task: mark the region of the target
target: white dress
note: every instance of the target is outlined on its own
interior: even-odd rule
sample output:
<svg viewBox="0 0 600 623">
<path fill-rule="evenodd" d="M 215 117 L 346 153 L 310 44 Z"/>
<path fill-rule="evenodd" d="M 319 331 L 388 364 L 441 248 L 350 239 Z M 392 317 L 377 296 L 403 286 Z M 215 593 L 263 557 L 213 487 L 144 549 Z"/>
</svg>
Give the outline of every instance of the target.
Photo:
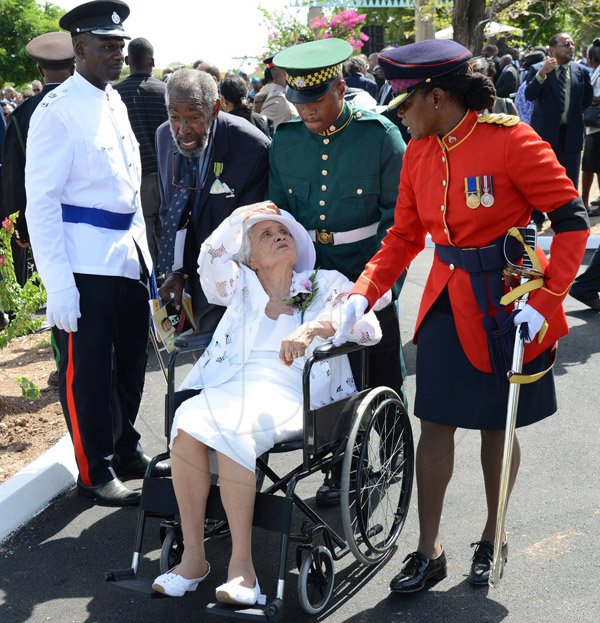
<svg viewBox="0 0 600 623">
<path fill-rule="evenodd" d="M 298 359 L 291 366 L 287 366 L 278 358 L 282 340 L 299 326 L 299 316 L 281 314 L 275 321 L 265 315 L 261 318 L 255 344 L 246 363 L 231 379 L 216 387 L 206 387 L 196 396 L 184 402 L 177 410 L 173 425 L 173 436 L 182 430 L 209 447 L 224 454 L 250 471 L 254 471 L 256 458 L 271 448 L 277 443 L 300 437 L 303 425 L 302 394 L 302 369 L 304 358 Z"/>
<path fill-rule="evenodd" d="M 225 306 L 226 310 L 208 346 L 178 389 L 202 389 L 201 393 L 183 403 L 176 412 L 171 434 L 173 441 L 180 429 L 254 472 L 256 459 L 276 443 L 298 437 L 303 425 L 302 400 L 302 372 L 306 360 L 324 340 L 315 337 L 302 357 L 288 367 L 279 358 L 281 342 L 303 322 L 326 321 L 339 325 L 343 303 L 354 284 L 337 271 L 303 271 L 292 275 L 290 297 L 311 291 L 306 284 L 313 278 L 315 290 L 313 300 L 303 313 L 295 309 L 292 315 L 283 314 L 273 321 L 265 313 L 268 297 L 255 272 L 234 259 L 241 246 L 243 221 L 240 214 L 234 214 L 223 221 L 201 247 L 198 271 L 208 302 Z M 356 390 L 347 355 L 316 363 L 311 370 L 311 408 L 317 408 L 351 395 Z M 368 346 L 381 340 L 381 329 L 373 311 L 369 311 L 355 326 L 349 340 Z"/>
</svg>

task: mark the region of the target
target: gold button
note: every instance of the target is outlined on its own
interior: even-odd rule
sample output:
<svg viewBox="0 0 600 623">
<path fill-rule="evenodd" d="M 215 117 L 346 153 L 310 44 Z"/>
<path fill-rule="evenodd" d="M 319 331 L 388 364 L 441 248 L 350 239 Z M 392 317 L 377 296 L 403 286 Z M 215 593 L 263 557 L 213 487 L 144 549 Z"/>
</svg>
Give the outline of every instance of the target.
<svg viewBox="0 0 600 623">
<path fill-rule="evenodd" d="M 446 180 L 444 180 L 443 179 L 442 184 L 445 188 L 447 185 L 447 184 Z"/>
<path fill-rule="evenodd" d="M 359 112 L 356 112 L 355 116 L 358 120 L 359 119 L 362 117 L 362 112 L 358 111 Z"/>
<path fill-rule="evenodd" d="M 362 188 L 358 188 L 356 192 L 358 195 L 362 195 L 363 194 L 363 190 Z"/>
<path fill-rule="evenodd" d="M 442 212 L 445 211 L 445 205 L 442 204 L 440 208 Z"/>
<path fill-rule="evenodd" d="M 290 194 L 294 193 L 293 192 L 292 188 L 288 188 L 288 193 Z"/>
<path fill-rule="evenodd" d="M 326 170 L 322 170 L 321 174 L 324 176 L 327 176 L 328 175 L 328 171 Z"/>
<path fill-rule="evenodd" d="M 335 125 L 333 125 L 329 127 L 329 131 L 333 132 L 333 131 L 337 130 L 336 129 Z"/>
<path fill-rule="evenodd" d="M 319 217 L 321 221 L 322 221 L 326 220 L 326 216 L 323 214 L 321 214 L 320 217 Z"/>
<path fill-rule="evenodd" d="M 443 230 L 445 234 L 448 234 L 448 230 L 447 228 L 443 228 L 445 229 Z"/>
<path fill-rule="evenodd" d="M 323 184 L 322 186 L 321 184 L 321 189 L 322 191 L 326 191 L 327 190 L 327 186 Z"/>
<path fill-rule="evenodd" d="M 330 141 L 330 139 L 326 138 L 322 140 L 324 145 L 328 145 Z"/>
<path fill-rule="evenodd" d="M 442 155 L 442 159 L 441 159 L 444 164 L 446 162 L 446 158 L 443 156 Z"/>
<path fill-rule="evenodd" d="M 323 154 L 322 156 L 322 160 L 326 161 L 326 159 L 327 161 L 329 156 L 327 154 Z"/>
<path fill-rule="evenodd" d="M 449 266 L 450 270 L 454 270 L 455 269 L 455 265 L 451 263 L 450 265 L 449 263 Z"/>
<path fill-rule="evenodd" d="M 321 200 L 320 199 L 319 204 L 321 207 L 324 206 L 325 206 L 325 201 L 323 200 Z"/>
</svg>

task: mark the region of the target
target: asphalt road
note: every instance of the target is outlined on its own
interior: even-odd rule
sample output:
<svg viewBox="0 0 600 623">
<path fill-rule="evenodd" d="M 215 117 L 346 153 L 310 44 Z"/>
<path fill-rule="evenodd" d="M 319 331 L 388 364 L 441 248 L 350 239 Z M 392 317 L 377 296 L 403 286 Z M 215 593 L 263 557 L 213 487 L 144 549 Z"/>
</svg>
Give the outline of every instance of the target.
<svg viewBox="0 0 600 623">
<path fill-rule="evenodd" d="M 442 530 L 449 565 L 447 578 L 427 592 L 406 599 L 388 592 L 389 581 L 398 572 L 404 556 L 415 548 L 417 537 L 416 496 L 395 555 L 380 568 L 363 568 L 348 556 L 336 564 L 336 589 L 329 609 L 316 618 L 329 623 L 387 621 L 414 623 L 497 623 L 501 621 L 548 623 L 586 623 L 600 619 L 600 554 L 598 548 L 600 529 L 600 442 L 598 432 L 598 382 L 600 367 L 600 317 L 570 298 L 565 303 L 572 331 L 562 344 L 555 370 L 560 410 L 555 416 L 519 433 L 523 453 L 521 469 L 507 516 L 510 544 L 509 561 L 499 589 L 473 588 L 465 581 L 472 552 L 468 544 L 479 539 L 485 511 L 476 431 L 458 433 L 454 477 L 447 493 Z M 213 570 L 211 577 L 194 592 L 181 599 L 143 600 L 110 588 L 103 580 L 104 571 L 130 566 L 136 510 L 98 508 L 69 491 L 0 548 L 0 623 L 82 623 L 194 621 L 216 620 L 204 613 L 205 604 L 213 599 L 214 589 L 225 578 L 228 550 L 227 540 L 211 543 L 207 549 Z M 413 264 L 401 297 L 403 340 L 409 368 L 408 391 L 411 401 L 414 396 L 414 348 L 410 341 L 420 295 L 433 252 L 427 248 Z M 164 449 L 162 403 L 165 383 L 153 360 L 148 373 L 139 425 L 147 451 L 155 453 Z M 255 537 L 255 557 L 263 591 L 274 596 L 278 545 L 270 534 L 257 530 Z M 291 553 L 282 620 L 286 623 L 313 620 L 300 609 L 296 593 L 297 574 Z M 150 522 L 139 572 L 151 578 L 158 573 L 158 525 Z M 303 483 L 300 491 L 310 500 L 320 480 L 317 476 Z M 299 460 L 291 454 L 275 458 L 282 470 Z M 414 433 L 418 439 L 418 421 L 412 418 Z"/>
</svg>

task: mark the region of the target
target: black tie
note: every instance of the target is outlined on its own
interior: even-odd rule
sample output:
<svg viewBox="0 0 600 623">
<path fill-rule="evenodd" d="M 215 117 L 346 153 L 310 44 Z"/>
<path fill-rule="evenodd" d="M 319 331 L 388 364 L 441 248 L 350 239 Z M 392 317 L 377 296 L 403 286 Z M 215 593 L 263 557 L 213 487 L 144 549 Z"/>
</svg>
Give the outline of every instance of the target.
<svg viewBox="0 0 600 623">
<path fill-rule="evenodd" d="M 565 65 L 561 65 L 559 68 L 558 84 L 559 88 L 559 97 L 560 107 L 561 113 L 564 113 L 565 107 L 566 83 L 566 71 L 567 67 Z"/>
</svg>

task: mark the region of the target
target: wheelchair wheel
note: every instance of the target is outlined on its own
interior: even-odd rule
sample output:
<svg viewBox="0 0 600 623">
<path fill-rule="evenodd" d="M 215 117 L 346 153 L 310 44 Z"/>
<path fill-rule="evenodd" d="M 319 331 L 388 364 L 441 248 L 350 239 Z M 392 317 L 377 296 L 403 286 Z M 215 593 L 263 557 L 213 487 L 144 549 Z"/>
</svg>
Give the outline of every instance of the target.
<svg viewBox="0 0 600 623">
<path fill-rule="evenodd" d="M 165 573 L 180 563 L 182 556 L 184 547 L 181 527 L 178 525 L 168 529 L 162 544 L 160 556 L 160 570 L 161 574 Z"/>
<path fill-rule="evenodd" d="M 312 547 L 310 554 L 305 557 L 300 568 L 298 583 L 298 596 L 302 609 L 309 614 L 319 614 L 327 605 L 333 592 L 335 575 L 333 559 L 329 549 L 323 546 Z"/>
<path fill-rule="evenodd" d="M 375 564 L 388 554 L 399 536 L 407 515 L 412 490 L 414 453 L 411 427 L 408 415 L 398 395 L 388 387 L 372 389 L 358 405 L 350 431 L 343 463 L 341 483 L 341 510 L 344 533 L 349 547 L 358 561 L 366 564 Z"/>
</svg>

